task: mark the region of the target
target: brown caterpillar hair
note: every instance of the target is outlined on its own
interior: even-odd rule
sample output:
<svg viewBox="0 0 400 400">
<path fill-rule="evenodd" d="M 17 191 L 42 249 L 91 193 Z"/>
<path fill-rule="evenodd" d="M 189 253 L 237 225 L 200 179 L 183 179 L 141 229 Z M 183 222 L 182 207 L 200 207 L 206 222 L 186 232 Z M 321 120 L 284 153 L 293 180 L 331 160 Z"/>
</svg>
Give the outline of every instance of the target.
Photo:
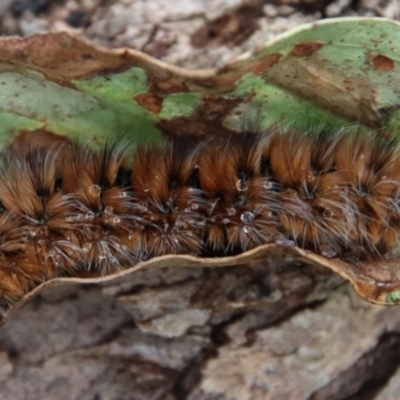
<svg viewBox="0 0 400 400">
<path fill-rule="evenodd" d="M 184 134 L 156 147 L 139 146 L 134 152 L 117 140 L 96 149 L 74 143 L 47 149 L 43 147 L 31 148 L 24 153 L 10 152 L 0 172 L 0 298 L 3 306 L 10 304 L 44 280 L 60 276 L 91 276 L 104 275 L 135 264 L 142 260 L 166 254 L 182 254 L 219 256 L 243 252 L 263 244 L 289 240 L 299 246 L 329 257 L 390 257 L 398 252 L 400 229 L 400 150 L 397 141 L 385 139 L 373 132 L 332 132 L 306 133 L 291 129 L 279 132 L 272 129 L 262 133 L 246 131 L 237 134 L 222 136 L 199 143 L 199 139 Z"/>
</svg>

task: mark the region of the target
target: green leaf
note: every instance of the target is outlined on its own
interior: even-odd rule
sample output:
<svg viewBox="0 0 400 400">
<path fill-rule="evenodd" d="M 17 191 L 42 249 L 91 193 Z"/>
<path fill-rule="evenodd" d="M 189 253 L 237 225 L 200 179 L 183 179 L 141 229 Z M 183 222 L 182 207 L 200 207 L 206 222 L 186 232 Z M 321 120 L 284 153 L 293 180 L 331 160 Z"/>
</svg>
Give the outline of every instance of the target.
<svg viewBox="0 0 400 400">
<path fill-rule="evenodd" d="M 165 64 L 134 50 L 108 50 L 97 47 L 65 33 L 39 35 L 24 39 L 6 38 L 0 39 L 0 148 L 4 148 L 20 130 L 36 132 L 42 130 L 86 141 L 95 138 L 97 142 L 125 132 L 135 142 L 157 142 L 162 140 L 162 132 L 179 133 L 184 130 L 220 132 L 227 129 L 239 130 L 248 116 L 255 115 L 260 127 L 277 126 L 290 126 L 302 129 L 327 125 L 337 128 L 358 124 L 363 126 L 399 128 L 399 97 L 400 24 L 390 20 L 375 18 L 341 18 L 305 25 L 281 35 L 254 53 L 239 57 L 220 70 L 190 71 Z"/>
</svg>

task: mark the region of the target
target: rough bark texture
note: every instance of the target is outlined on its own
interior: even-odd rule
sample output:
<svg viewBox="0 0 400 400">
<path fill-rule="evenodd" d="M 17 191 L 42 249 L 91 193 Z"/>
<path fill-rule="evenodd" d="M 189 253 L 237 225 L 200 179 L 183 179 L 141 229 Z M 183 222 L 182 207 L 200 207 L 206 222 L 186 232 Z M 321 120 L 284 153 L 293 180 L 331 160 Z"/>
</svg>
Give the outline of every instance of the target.
<svg viewBox="0 0 400 400">
<path fill-rule="evenodd" d="M 312 400 L 367 399 L 386 400 L 399 398 L 400 376 L 400 308 L 373 306 L 361 300 L 341 279 L 329 272 L 289 262 L 277 265 L 272 263 L 219 269 L 172 269 L 139 271 L 133 281 L 123 281 L 101 286 L 69 286 L 45 291 L 15 313 L 0 330 L 0 398 L 6 400 L 85 400 L 172 399 L 211 400 L 305 399 Z M 321 18 L 345 15 L 377 15 L 400 19 L 399 0 L 276 0 L 272 1 L 212 0 L 154 0 L 150 1 L 72 0 L 59 1 L 41 0 L 2 0 L 0 4 L 0 29 L 2 34 L 27 34 L 64 29 L 72 30 L 95 42 L 111 47 L 130 46 L 175 64 L 193 68 L 200 68 L 220 65 L 235 56 L 252 49 L 293 26 Z"/>
</svg>

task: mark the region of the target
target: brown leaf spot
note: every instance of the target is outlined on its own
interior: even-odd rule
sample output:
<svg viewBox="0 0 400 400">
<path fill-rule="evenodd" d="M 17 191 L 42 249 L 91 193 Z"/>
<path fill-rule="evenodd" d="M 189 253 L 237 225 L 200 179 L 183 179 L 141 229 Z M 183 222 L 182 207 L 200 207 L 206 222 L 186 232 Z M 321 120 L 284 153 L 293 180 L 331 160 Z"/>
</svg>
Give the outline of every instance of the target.
<svg viewBox="0 0 400 400">
<path fill-rule="evenodd" d="M 378 71 L 390 71 L 394 70 L 395 64 L 395 62 L 390 58 L 381 54 L 374 54 L 371 60 L 374 68 Z"/>
<path fill-rule="evenodd" d="M 282 56 L 282 54 L 278 53 L 275 53 L 262 57 L 254 62 L 254 64 L 251 69 L 253 73 L 257 74 L 258 75 L 278 62 Z"/>
<path fill-rule="evenodd" d="M 161 120 L 158 125 L 161 131 L 166 135 L 172 137 L 180 134 L 187 133 L 200 137 L 208 136 L 206 134 L 219 135 L 224 135 L 230 133 L 228 128 L 224 124 L 224 119 L 239 103 L 247 101 L 249 99 L 228 99 L 220 98 L 209 95 L 204 95 L 202 103 L 197 108 L 192 115 L 183 117 L 176 117 L 169 120 Z"/>
<path fill-rule="evenodd" d="M 298 57 L 303 57 L 310 56 L 315 52 L 319 50 L 323 45 L 323 43 L 315 42 L 301 42 L 303 43 L 298 43 L 292 50 L 290 54 L 290 55 Z"/>
<path fill-rule="evenodd" d="M 134 97 L 134 100 L 141 106 L 147 109 L 153 113 L 155 114 L 159 114 L 162 108 L 163 100 L 162 98 L 153 93 L 149 93 L 140 94 Z"/>
<path fill-rule="evenodd" d="M 44 129 L 37 129 L 32 131 L 24 130 L 20 130 L 16 136 L 12 140 L 9 144 L 7 151 L 14 152 L 21 154 L 27 154 L 34 148 L 41 148 L 49 150 L 59 151 L 63 147 L 67 145 L 72 142 L 68 138 L 56 134 L 52 132 L 48 131 Z"/>
<path fill-rule="evenodd" d="M 182 80 L 176 79 L 172 76 L 168 78 L 161 78 L 154 76 L 151 78 L 150 87 L 147 93 L 140 94 L 134 97 L 134 100 L 141 106 L 147 109 L 155 114 L 159 114 L 162 108 L 163 104 L 163 98 L 173 93 L 189 92 L 189 89 Z"/>
<path fill-rule="evenodd" d="M 187 86 L 183 81 L 178 82 L 173 80 L 173 78 L 167 79 L 161 79 L 156 77 L 152 77 L 151 82 L 151 91 L 155 92 L 159 96 L 163 96 L 168 95 L 174 93 L 188 92 L 191 90 Z"/>
</svg>

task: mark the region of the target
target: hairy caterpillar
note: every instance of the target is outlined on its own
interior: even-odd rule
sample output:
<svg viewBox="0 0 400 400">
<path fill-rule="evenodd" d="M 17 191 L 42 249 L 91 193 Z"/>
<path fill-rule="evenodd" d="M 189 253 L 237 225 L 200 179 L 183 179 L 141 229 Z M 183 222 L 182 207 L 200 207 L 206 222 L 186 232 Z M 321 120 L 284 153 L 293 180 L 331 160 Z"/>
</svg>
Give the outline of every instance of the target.
<svg viewBox="0 0 400 400">
<path fill-rule="evenodd" d="M 166 254 L 223 255 L 242 252 L 263 244 L 290 240 L 297 245 L 331 257 L 392 257 L 398 251 L 400 227 L 400 148 L 397 141 L 366 132 L 330 132 L 306 133 L 291 129 L 280 131 L 270 129 L 262 133 L 247 131 L 237 134 L 215 137 L 205 142 L 189 135 L 181 135 L 158 147 L 140 147 L 133 151 L 118 140 L 96 149 L 75 142 L 49 148 L 32 146 L 25 152 L 11 151 L 5 159 L 0 174 L 0 297 L 3 307 L 11 304 L 41 282 L 59 276 L 94 276 L 107 274 L 149 258 Z"/>
</svg>

